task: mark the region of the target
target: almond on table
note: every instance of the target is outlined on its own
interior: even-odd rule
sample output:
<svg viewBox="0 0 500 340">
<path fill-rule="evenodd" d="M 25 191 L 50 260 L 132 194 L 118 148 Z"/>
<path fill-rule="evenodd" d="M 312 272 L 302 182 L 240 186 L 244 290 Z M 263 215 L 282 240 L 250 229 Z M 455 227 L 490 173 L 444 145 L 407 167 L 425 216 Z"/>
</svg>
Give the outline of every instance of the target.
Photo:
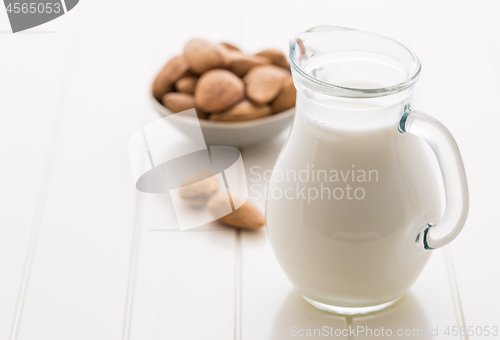
<svg viewBox="0 0 500 340">
<path fill-rule="evenodd" d="M 179 190 L 178 189 L 178 193 L 181 198 L 184 202 L 190 206 L 195 207 L 201 207 L 205 205 L 208 201 L 218 190 L 219 186 L 219 182 L 216 177 L 211 174 L 207 172 L 199 172 L 190 176 L 183 181 Z"/>
<path fill-rule="evenodd" d="M 259 210 L 255 206 L 239 197 L 230 195 L 235 207 L 240 206 L 237 209 L 229 214 L 222 217 L 217 220 L 222 223 L 231 226 L 246 229 L 258 229 L 266 224 L 265 218 Z M 225 209 L 229 195 L 225 193 L 217 193 L 208 201 L 207 208 L 210 214 L 215 217 L 222 215 L 221 209 Z"/>
</svg>

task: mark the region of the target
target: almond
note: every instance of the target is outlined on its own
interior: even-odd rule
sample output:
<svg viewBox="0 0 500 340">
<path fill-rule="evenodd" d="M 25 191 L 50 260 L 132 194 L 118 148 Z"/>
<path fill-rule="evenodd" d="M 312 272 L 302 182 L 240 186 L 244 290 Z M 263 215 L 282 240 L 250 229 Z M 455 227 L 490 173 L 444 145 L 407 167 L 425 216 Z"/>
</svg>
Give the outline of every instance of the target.
<svg viewBox="0 0 500 340">
<path fill-rule="evenodd" d="M 211 174 L 207 172 L 199 172 L 190 176 L 183 181 L 178 191 L 179 196 L 183 199 L 184 202 L 190 206 L 195 207 L 199 207 L 204 206 L 207 202 L 218 190 L 219 186 L 219 182 L 216 177 Z"/>
<path fill-rule="evenodd" d="M 292 77 L 290 75 L 283 80 L 282 90 L 274 100 L 270 104 L 274 113 L 278 113 L 286 110 L 295 106 L 296 96 L 296 90 L 294 86 Z"/>
<path fill-rule="evenodd" d="M 228 69 L 235 74 L 240 77 L 242 77 L 253 67 L 260 65 L 270 64 L 272 62 L 268 59 L 263 57 L 257 56 L 252 56 L 246 55 L 242 53 L 233 51 L 229 51 L 227 54 L 228 60 Z"/>
<path fill-rule="evenodd" d="M 216 193 L 208 202 L 207 209 L 212 216 L 217 217 L 224 213 L 220 210 L 225 208 L 228 197 L 234 202 L 235 206 L 240 206 L 234 211 L 218 219 L 218 221 L 227 225 L 247 229 L 256 229 L 265 225 L 265 219 L 261 212 L 253 205 L 247 201 L 246 202 L 241 198 L 236 196 L 232 196 L 225 193 Z"/>
<path fill-rule="evenodd" d="M 175 87 L 177 91 L 184 93 L 190 94 L 194 94 L 194 90 L 197 82 L 198 81 L 198 77 L 194 76 L 189 76 L 187 77 L 181 78 L 175 83 Z"/>
<path fill-rule="evenodd" d="M 242 80 L 229 71 L 221 69 L 217 69 L 215 70 L 211 70 L 203 74 L 198 81 L 195 90 L 195 102 L 199 108 L 206 112 L 220 112 L 228 109 L 234 105 L 242 99 L 244 95 L 244 84 Z"/>
<path fill-rule="evenodd" d="M 166 63 L 165 65 L 160 71 L 153 82 L 152 91 L 153 96 L 159 101 L 165 93 L 172 92 L 174 83 L 180 78 L 190 74 L 189 69 L 189 65 L 186 60 L 183 56 L 175 56 Z"/>
<path fill-rule="evenodd" d="M 208 113 L 204 111 L 197 107 L 195 107 L 197 115 L 198 118 L 201 119 L 208 119 L 209 115 Z"/>
<path fill-rule="evenodd" d="M 196 107 L 193 95 L 182 93 L 173 92 L 165 94 L 162 98 L 162 104 L 169 109 L 175 113 L 184 111 L 193 108 L 197 109 L 196 110 L 197 117 L 201 119 L 208 119 L 208 114 L 202 110 Z"/>
<path fill-rule="evenodd" d="M 261 56 L 271 60 L 272 63 L 278 66 L 288 69 L 290 68 L 288 61 L 285 55 L 285 54 L 278 50 L 274 49 L 267 49 L 256 54 L 256 56 Z"/>
<path fill-rule="evenodd" d="M 187 110 L 195 107 L 195 101 L 193 95 L 188 94 L 184 93 L 171 92 L 166 94 L 162 97 L 162 101 L 163 105 L 175 113 Z"/>
<path fill-rule="evenodd" d="M 289 75 L 289 72 L 280 67 L 273 65 L 266 65 L 262 66 L 257 66 L 252 68 L 244 78 L 244 81 L 246 85 L 246 96 L 258 105 L 263 105 L 272 101 L 278 94 L 282 88 L 283 79 Z"/>
<path fill-rule="evenodd" d="M 224 42 L 223 42 L 219 44 L 228 50 L 231 51 L 236 51 L 241 52 L 240 49 L 232 44 Z"/>
<path fill-rule="evenodd" d="M 273 112 L 269 105 L 263 106 L 257 106 L 247 100 L 243 100 L 228 110 L 224 112 L 211 115 L 209 119 L 216 121 L 238 121 L 255 119 L 269 115 Z"/>
<path fill-rule="evenodd" d="M 201 74 L 209 70 L 222 67 L 227 63 L 223 47 L 202 39 L 192 39 L 184 46 L 184 56 L 189 64 L 190 68 L 194 73 Z"/>
</svg>

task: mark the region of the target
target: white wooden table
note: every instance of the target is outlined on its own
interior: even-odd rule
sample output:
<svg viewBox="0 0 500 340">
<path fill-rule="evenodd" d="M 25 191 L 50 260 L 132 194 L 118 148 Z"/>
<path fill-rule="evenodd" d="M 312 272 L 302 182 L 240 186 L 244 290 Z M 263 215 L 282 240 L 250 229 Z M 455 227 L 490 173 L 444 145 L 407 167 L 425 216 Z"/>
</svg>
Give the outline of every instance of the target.
<svg viewBox="0 0 500 340">
<path fill-rule="evenodd" d="M 497 100 L 500 95 L 500 3 L 496 1 L 272 1 L 266 0 L 158 1 L 109 1 L 83 0 L 69 14 L 25 33 L 8 34 L 7 14 L 0 8 L 0 203 L 0 340 L 155 339 L 235 339 L 252 340 L 306 338 L 292 335 L 291 328 L 301 329 L 358 327 L 424 330 L 422 339 L 490 339 L 499 337 L 444 335 L 447 326 L 500 327 L 500 197 L 500 134 L 495 131 L 500 121 Z M 466 228 L 450 247 L 437 251 L 409 293 L 393 308 L 372 316 L 344 318 L 316 310 L 299 297 L 276 262 L 264 231 L 239 233 L 214 225 L 208 229 L 179 232 L 169 230 L 176 221 L 166 196 L 138 193 L 133 186 L 128 160 L 127 141 L 134 131 L 159 118 L 148 103 L 147 91 L 154 74 L 167 59 L 180 51 L 186 40 L 197 35 L 215 41 L 234 42 L 250 53 L 269 46 L 286 50 L 290 35 L 320 24 L 330 24 L 368 30 L 393 37 L 411 47 L 420 57 L 424 68 L 416 93 L 421 109 L 434 115 L 452 131 L 462 151 L 469 179 L 471 206 Z M 270 169 L 284 141 L 285 133 L 269 143 L 243 150 L 244 166 L 260 165 L 262 171 Z M 265 201 L 253 201 L 263 211 Z M 438 327 L 439 335 L 429 333 Z"/>
</svg>

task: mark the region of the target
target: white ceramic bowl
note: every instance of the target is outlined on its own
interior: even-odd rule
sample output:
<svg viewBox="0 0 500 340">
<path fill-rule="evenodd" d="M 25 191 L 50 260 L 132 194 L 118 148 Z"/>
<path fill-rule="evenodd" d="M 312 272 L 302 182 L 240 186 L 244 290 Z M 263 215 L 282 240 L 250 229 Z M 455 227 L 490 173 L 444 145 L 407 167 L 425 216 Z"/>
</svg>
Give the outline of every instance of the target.
<svg viewBox="0 0 500 340">
<path fill-rule="evenodd" d="M 238 148 L 243 148 L 266 140 L 277 135 L 291 124 L 295 111 L 295 107 L 273 115 L 260 118 L 253 120 L 233 122 L 223 122 L 200 119 L 199 122 L 207 145 L 217 145 L 232 146 Z M 179 130 L 187 133 L 194 124 L 198 124 L 196 120 L 190 117 L 179 115 L 174 115 L 173 117 Z M 160 115 L 165 117 L 174 113 L 159 103 L 150 93 L 150 98 L 153 106 Z"/>
</svg>

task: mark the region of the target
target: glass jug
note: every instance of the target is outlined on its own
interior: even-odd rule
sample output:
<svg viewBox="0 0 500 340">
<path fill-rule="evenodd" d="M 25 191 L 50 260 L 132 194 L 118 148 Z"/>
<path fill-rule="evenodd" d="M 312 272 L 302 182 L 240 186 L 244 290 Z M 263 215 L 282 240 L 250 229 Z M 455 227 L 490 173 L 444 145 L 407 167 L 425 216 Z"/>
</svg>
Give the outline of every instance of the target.
<svg viewBox="0 0 500 340">
<path fill-rule="evenodd" d="M 431 116 L 414 110 L 411 95 L 420 73 L 420 61 L 413 52 L 394 40 L 372 33 L 332 26 L 319 26 L 292 37 L 290 49 L 291 65 L 294 83 L 297 90 L 296 113 L 290 135 L 277 160 L 267 194 L 266 213 L 268 233 L 273 249 L 285 273 L 305 299 L 318 308 L 343 314 L 361 314 L 382 309 L 397 301 L 418 277 L 433 249 L 441 247 L 453 240 L 463 228 L 468 212 L 468 189 L 463 163 L 456 143 L 447 129 Z"/>
</svg>

